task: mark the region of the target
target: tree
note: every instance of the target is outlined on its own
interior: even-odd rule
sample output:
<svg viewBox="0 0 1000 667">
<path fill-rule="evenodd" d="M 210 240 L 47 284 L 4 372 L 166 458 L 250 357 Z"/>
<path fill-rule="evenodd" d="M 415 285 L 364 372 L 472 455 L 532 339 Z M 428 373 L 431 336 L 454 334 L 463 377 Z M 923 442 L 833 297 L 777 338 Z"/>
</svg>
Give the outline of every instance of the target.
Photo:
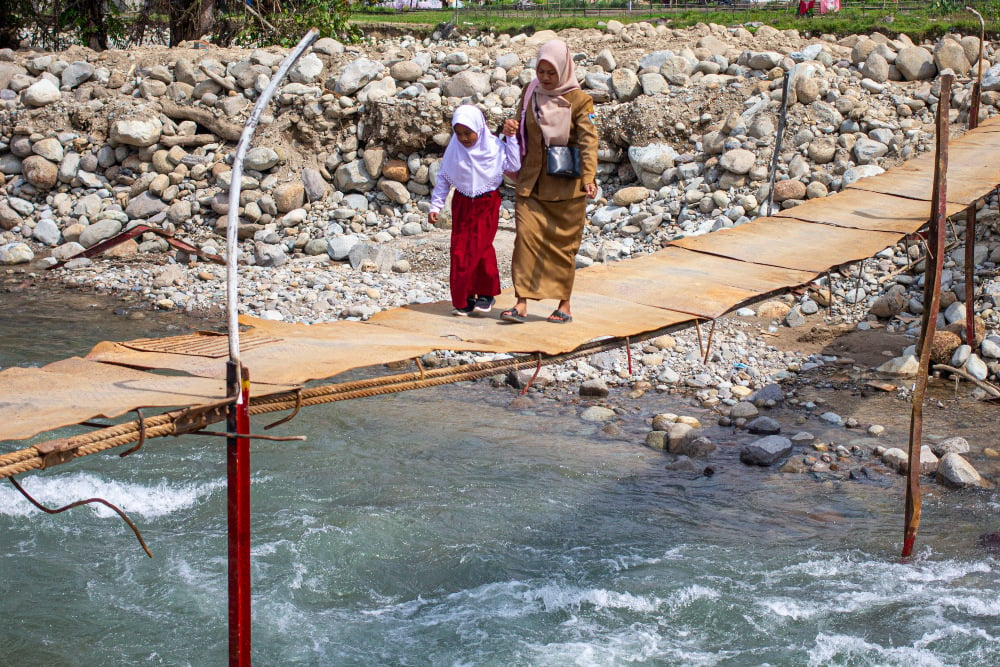
<svg viewBox="0 0 1000 667">
<path fill-rule="evenodd" d="M 170 46 L 178 46 L 181 42 L 200 39 L 204 35 L 212 33 L 216 22 L 216 0 L 169 0 L 170 42 Z"/>
<path fill-rule="evenodd" d="M 25 17 L 23 3 L 21 0 L 5 0 L 0 3 L 0 48 L 16 48 L 19 42 L 18 35 L 18 26 L 23 25 Z"/>
</svg>

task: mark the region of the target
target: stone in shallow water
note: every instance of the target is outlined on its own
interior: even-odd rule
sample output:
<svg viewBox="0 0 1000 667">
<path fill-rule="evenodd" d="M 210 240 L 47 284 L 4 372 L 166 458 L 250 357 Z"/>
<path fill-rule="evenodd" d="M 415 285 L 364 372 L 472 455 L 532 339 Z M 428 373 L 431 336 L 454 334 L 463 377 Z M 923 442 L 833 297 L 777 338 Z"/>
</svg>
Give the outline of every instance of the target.
<svg viewBox="0 0 1000 667">
<path fill-rule="evenodd" d="M 581 396 L 604 397 L 608 396 L 609 390 L 605 382 L 599 379 L 584 381 L 580 386 L 579 393 Z"/>
<path fill-rule="evenodd" d="M 769 435 L 779 434 L 781 430 L 780 424 L 775 420 L 769 417 L 762 416 L 754 419 L 747 424 L 747 428 L 751 433 Z"/>
<path fill-rule="evenodd" d="M 983 479 L 976 469 L 958 453 L 952 452 L 947 454 L 939 461 L 934 478 L 940 483 L 953 488 L 964 488 L 969 487 L 992 488 L 992 484 Z"/>
<path fill-rule="evenodd" d="M 603 422 L 611 419 L 616 415 L 612 409 L 600 406 L 591 406 L 584 410 L 580 415 L 582 420 L 596 422 Z"/>
<path fill-rule="evenodd" d="M 792 444 L 789 439 L 778 435 L 769 435 L 743 447 L 740 453 L 740 461 L 748 465 L 769 466 L 792 453 Z"/>
</svg>

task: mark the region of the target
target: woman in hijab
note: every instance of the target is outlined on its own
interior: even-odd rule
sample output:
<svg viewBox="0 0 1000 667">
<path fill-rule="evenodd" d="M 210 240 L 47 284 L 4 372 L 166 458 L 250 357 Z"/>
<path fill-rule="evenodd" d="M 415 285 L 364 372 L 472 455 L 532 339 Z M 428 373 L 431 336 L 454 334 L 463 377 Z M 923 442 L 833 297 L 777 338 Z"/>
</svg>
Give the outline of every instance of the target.
<svg viewBox="0 0 1000 667">
<path fill-rule="evenodd" d="M 598 137 L 594 121 L 593 99 L 580 89 L 568 47 L 562 40 L 551 40 L 540 48 L 536 64 L 536 77 L 527 87 L 520 103 L 520 122 L 510 119 L 505 122 L 505 130 L 518 130 L 521 138 L 522 165 L 517 178 L 515 208 L 516 236 L 512 262 L 512 276 L 517 304 L 501 313 L 501 319 L 515 323 L 526 322 L 528 300 L 558 299 L 558 305 L 547 319 L 555 324 L 572 322 L 571 297 L 575 274 L 575 256 L 579 248 L 585 223 L 586 199 L 597 195 L 596 177 Z M 571 146 L 579 149 L 581 160 L 580 175 L 574 179 L 546 173 L 546 156 L 549 146 Z"/>
</svg>

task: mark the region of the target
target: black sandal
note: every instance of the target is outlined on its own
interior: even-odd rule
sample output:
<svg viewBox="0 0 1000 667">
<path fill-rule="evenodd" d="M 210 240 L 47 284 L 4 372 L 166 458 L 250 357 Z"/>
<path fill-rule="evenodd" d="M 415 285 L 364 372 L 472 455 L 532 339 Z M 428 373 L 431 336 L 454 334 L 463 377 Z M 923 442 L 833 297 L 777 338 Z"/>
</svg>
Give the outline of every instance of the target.
<svg viewBox="0 0 1000 667">
<path fill-rule="evenodd" d="M 526 316 L 519 313 L 516 308 L 511 308 L 501 312 L 500 319 L 507 322 L 516 323 L 526 323 Z"/>
</svg>

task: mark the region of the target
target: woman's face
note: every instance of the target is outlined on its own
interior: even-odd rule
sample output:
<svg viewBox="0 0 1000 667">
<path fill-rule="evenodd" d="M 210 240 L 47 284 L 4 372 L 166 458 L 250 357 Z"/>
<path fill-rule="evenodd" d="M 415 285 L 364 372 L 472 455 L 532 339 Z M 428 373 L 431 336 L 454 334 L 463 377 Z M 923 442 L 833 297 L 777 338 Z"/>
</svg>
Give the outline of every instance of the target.
<svg viewBox="0 0 1000 667">
<path fill-rule="evenodd" d="M 547 90 L 551 90 L 557 87 L 559 82 L 558 73 L 554 65 L 544 59 L 538 62 L 536 69 L 536 76 L 542 88 Z"/>
</svg>

